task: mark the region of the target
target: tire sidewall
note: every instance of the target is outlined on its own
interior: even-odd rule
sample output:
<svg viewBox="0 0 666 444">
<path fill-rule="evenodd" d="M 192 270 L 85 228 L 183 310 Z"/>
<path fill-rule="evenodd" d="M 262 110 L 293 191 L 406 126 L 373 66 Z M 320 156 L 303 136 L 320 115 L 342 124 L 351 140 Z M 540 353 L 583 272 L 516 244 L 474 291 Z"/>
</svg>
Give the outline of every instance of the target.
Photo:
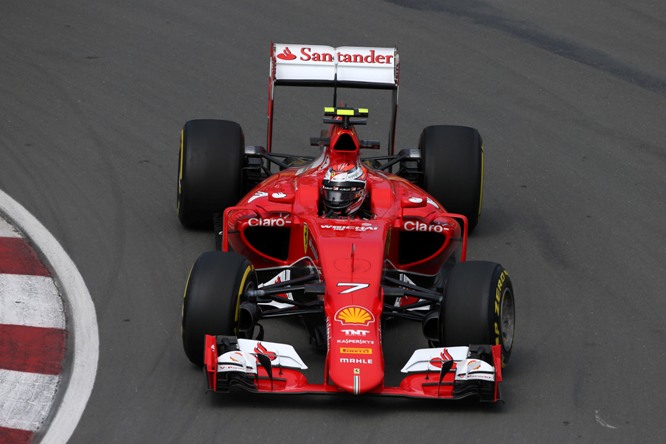
<svg viewBox="0 0 666 444">
<path fill-rule="evenodd" d="M 191 270 L 185 288 L 182 312 L 182 338 L 184 350 L 189 360 L 197 365 L 203 365 L 204 339 L 206 334 L 232 336 L 236 334 L 240 303 L 243 294 L 249 287 L 256 286 L 257 282 L 253 267 L 246 258 L 235 253 L 228 253 L 213 251 L 202 254 L 197 260 Z"/>
<path fill-rule="evenodd" d="M 444 300 L 440 309 L 440 330 L 441 342 L 446 346 L 466 346 L 474 344 L 502 345 L 503 363 L 509 362 L 514 342 L 507 346 L 503 340 L 503 333 L 508 333 L 512 341 L 515 325 L 515 306 L 513 298 L 513 287 L 508 273 L 501 265 L 491 262 L 471 261 L 457 264 L 452 268 L 447 278 Z M 510 332 L 504 332 L 505 326 L 502 321 L 503 300 L 508 294 L 511 298 L 511 321 L 507 326 L 511 328 Z"/>
<path fill-rule="evenodd" d="M 188 228 L 210 228 L 214 214 L 223 212 L 226 207 L 236 204 L 241 197 L 242 185 L 242 169 L 245 163 L 244 150 L 244 134 L 239 124 L 231 121 L 207 119 L 187 121 L 181 132 L 178 171 L 177 198 L 177 212 L 181 223 Z"/>
<path fill-rule="evenodd" d="M 422 158 L 423 188 L 430 194 L 450 212 L 462 214 L 467 217 L 470 233 L 477 224 L 480 216 L 483 196 L 483 173 L 484 165 L 482 140 L 478 130 L 470 127 L 447 125 L 435 125 L 427 127 L 422 131 L 419 141 L 419 147 Z"/>
</svg>

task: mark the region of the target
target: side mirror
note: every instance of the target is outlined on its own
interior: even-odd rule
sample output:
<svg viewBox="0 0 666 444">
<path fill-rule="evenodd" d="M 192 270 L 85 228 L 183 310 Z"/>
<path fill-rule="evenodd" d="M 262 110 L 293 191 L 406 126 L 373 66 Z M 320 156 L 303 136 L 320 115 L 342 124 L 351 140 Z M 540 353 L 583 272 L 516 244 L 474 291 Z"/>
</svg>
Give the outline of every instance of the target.
<svg viewBox="0 0 666 444">
<path fill-rule="evenodd" d="M 413 160 L 417 160 L 421 159 L 421 153 L 419 149 L 417 148 L 407 148 L 399 151 L 398 156 L 398 157 L 404 159 L 402 160 L 406 160 L 410 159 Z"/>
<path fill-rule="evenodd" d="M 266 149 L 262 146 L 245 146 L 244 150 L 244 154 L 247 156 L 261 156 L 267 154 L 267 153 Z"/>
<path fill-rule="evenodd" d="M 380 149 L 380 141 L 376 140 L 360 140 L 360 148 L 365 149 Z"/>
<path fill-rule="evenodd" d="M 268 199 L 272 202 L 283 203 L 288 203 L 290 204 L 294 202 L 294 195 L 293 193 L 287 194 L 283 192 L 271 192 L 273 193 L 269 193 Z"/>
<path fill-rule="evenodd" d="M 415 208 L 422 207 L 426 206 L 427 202 L 426 198 L 424 197 L 414 195 L 412 196 L 402 196 L 401 200 L 401 204 L 402 208 Z"/>
</svg>

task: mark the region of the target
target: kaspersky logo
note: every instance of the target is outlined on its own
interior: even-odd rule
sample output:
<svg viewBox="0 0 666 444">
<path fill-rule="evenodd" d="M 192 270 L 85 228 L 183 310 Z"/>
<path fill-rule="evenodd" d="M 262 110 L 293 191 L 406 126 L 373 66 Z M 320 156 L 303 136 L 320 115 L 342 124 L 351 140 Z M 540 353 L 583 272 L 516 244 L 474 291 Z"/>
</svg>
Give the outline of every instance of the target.
<svg viewBox="0 0 666 444">
<path fill-rule="evenodd" d="M 341 309 L 335 314 L 334 319 L 344 325 L 361 325 L 366 326 L 375 321 L 374 315 L 365 308 L 357 306 L 346 306 Z"/>
</svg>

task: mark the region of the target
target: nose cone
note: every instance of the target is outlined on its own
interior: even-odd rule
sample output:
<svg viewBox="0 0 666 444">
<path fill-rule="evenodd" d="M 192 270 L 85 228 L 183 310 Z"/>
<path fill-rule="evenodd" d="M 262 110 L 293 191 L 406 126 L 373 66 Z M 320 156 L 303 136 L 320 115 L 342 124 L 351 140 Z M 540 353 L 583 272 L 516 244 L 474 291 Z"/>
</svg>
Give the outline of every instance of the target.
<svg viewBox="0 0 666 444">
<path fill-rule="evenodd" d="M 371 391 L 383 383 L 384 375 L 384 368 L 379 320 L 367 309 L 360 306 L 350 305 L 338 308 L 329 327 L 329 331 L 331 339 L 328 356 L 329 378 L 336 386 L 345 391 L 355 394 L 361 394 Z"/>
</svg>

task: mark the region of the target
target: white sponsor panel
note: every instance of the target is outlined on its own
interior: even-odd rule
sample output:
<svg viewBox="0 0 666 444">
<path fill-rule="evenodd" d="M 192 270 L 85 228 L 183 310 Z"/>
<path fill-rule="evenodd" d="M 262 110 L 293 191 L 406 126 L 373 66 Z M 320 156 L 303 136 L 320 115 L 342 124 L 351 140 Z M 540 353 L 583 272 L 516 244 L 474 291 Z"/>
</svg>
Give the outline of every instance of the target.
<svg viewBox="0 0 666 444">
<path fill-rule="evenodd" d="M 334 81 L 336 70 L 336 63 L 334 59 L 334 48 L 329 46 L 316 45 L 278 44 L 275 44 L 275 78 L 278 80 L 293 80 Z"/>
<path fill-rule="evenodd" d="M 477 359 L 467 359 L 457 364 L 455 380 L 472 380 L 495 381 L 495 368 L 484 361 Z"/>
<path fill-rule="evenodd" d="M 376 47 L 362 47 L 348 46 L 335 48 L 330 46 L 299 44 L 286 44 L 276 43 L 274 47 L 274 58 L 275 66 L 271 66 L 271 73 L 275 72 L 275 80 L 296 81 L 317 81 L 332 82 L 336 80 L 342 82 L 356 82 L 383 85 L 396 85 L 398 57 L 396 48 Z"/>
<path fill-rule="evenodd" d="M 429 371 L 434 372 L 440 371 L 444 356 L 449 356 L 456 362 L 455 377 L 456 381 L 474 380 L 495 381 L 495 368 L 491 365 L 479 359 L 467 359 L 468 347 L 463 346 L 459 347 L 449 347 L 443 348 L 421 349 L 416 350 L 401 371 L 404 373 Z"/>
<path fill-rule="evenodd" d="M 252 354 L 241 351 L 230 351 L 232 352 L 227 352 L 218 357 L 218 363 L 217 372 L 241 372 L 251 374 L 257 374 L 256 359 Z"/>
<path fill-rule="evenodd" d="M 432 365 L 431 362 L 434 359 L 438 359 L 444 351 L 444 347 L 440 348 L 416 349 L 401 371 L 404 373 L 414 372 L 439 371 L 439 367 Z M 446 347 L 446 351 L 450 354 L 454 361 L 462 361 L 466 359 L 469 347 L 465 346 L 460 346 L 458 347 Z"/>
<path fill-rule="evenodd" d="M 396 82 L 395 69 L 395 65 L 397 57 L 397 51 L 393 48 L 375 48 L 353 47 L 339 47 L 337 52 L 338 60 L 338 80 L 342 81 L 359 82 L 366 82 L 392 84 Z"/>
<path fill-rule="evenodd" d="M 306 369 L 308 368 L 297 353 L 293 346 L 286 344 L 262 341 L 243 339 L 238 338 L 238 342 L 239 350 L 243 352 L 256 355 L 260 349 L 265 354 L 269 356 L 274 353 L 276 359 L 272 359 L 274 365 L 293 368 Z"/>
</svg>

